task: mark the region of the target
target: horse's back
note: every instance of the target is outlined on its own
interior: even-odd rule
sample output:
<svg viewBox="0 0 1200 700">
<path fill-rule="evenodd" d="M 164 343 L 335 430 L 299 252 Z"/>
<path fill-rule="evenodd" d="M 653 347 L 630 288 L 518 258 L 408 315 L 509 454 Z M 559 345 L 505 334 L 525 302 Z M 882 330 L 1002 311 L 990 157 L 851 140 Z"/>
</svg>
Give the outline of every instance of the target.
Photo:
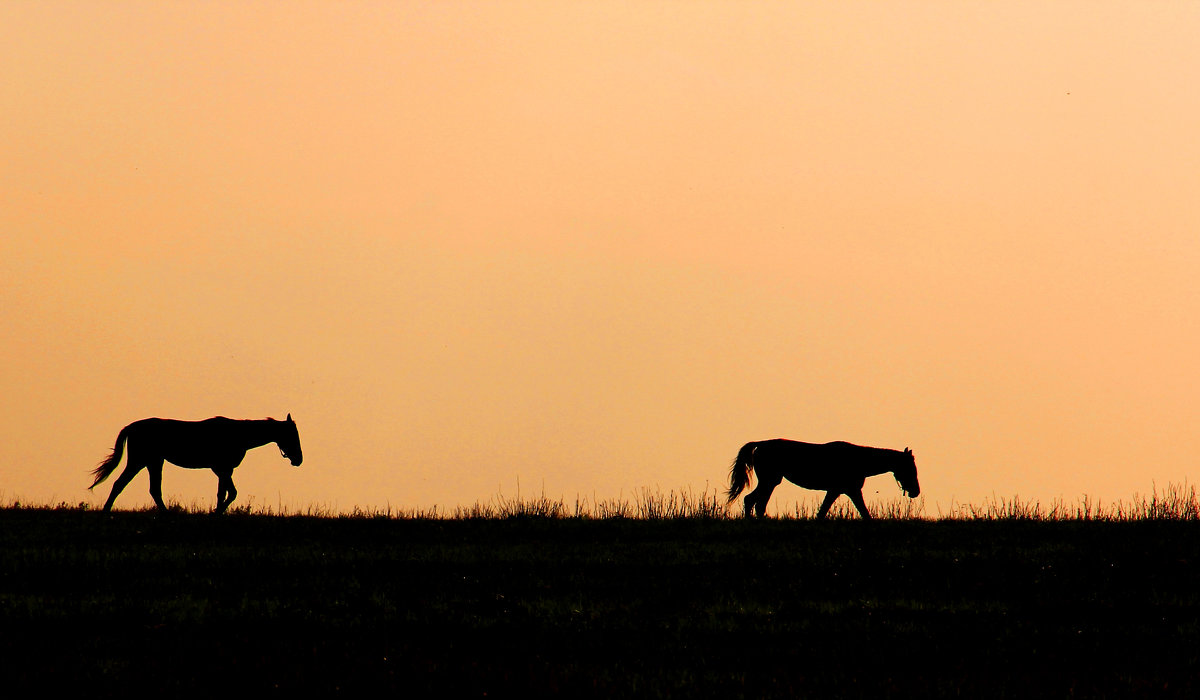
<svg viewBox="0 0 1200 700">
<path fill-rule="evenodd" d="M 773 471 L 802 487 L 821 490 L 860 487 L 866 471 L 863 466 L 875 458 L 880 450 L 843 441 L 824 443 L 810 443 L 784 439 L 774 439 L 757 443 L 754 455 L 755 469 L 763 476 L 764 469 Z"/>
<path fill-rule="evenodd" d="M 771 452 L 776 452 L 786 454 L 814 456 L 821 455 L 836 457 L 843 457 L 856 454 L 870 454 L 880 452 L 890 452 L 891 450 L 863 446 L 844 441 L 836 441 L 824 443 L 811 443 L 779 438 L 758 442 L 756 453 L 765 449 Z"/>
<path fill-rule="evenodd" d="M 209 435 L 227 432 L 239 421 L 219 416 L 197 421 L 191 421 L 153 417 L 140 420 L 127 426 L 127 430 L 143 435 L 154 434 L 179 436 L 180 435 Z"/>
<path fill-rule="evenodd" d="M 196 421 L 156 418 L 148 418 L 135 422 L 128 427 L 131 444 L 140 452 L 161 455 L 171 462 L 183 467 L 205 466 L 214 458 L 228 459 L 237 453 L 245 454 L 244 448 L 238 447 L 236 439 L 239 421 L 222 416 Z"/>
<path fill-rule="evenodd" d="M 757 442 L 756 455 L 767 453 L 799 457 L 818 457 L 822 456 L 831 457 L 844 456 L 859 451 L 872 450 L 873 448 L 865 447 L 842 441 L 823 443 L 810 443 L 786 439 L 779 438 Z"/>
</svg>

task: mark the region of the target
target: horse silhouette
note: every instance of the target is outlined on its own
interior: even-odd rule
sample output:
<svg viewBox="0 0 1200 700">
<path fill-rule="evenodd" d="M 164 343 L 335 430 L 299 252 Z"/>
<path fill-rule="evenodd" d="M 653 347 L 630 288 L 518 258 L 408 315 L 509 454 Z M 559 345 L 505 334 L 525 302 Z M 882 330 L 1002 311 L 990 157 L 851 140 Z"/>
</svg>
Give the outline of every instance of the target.
<svg viewBox="0 0 1200 700">
<path fill-rule="evenodd" d="M 757 475 L 758 485 L 744 500 L 744 516 L 764 516 L 767 503 L 774 489 L 784 477 L 802 488 L 828 491 L 816 517 L 823 520 L 838 495 L 848 495 L 863 518 L 871 519 L 861 492 L 866 477 L 892 472 L 904 493 L 913 499 L 920 493 L 915 460 L 910 449 L 901 451 L 860 446 L 845 442 L 814 444 L 781 439 L 747 443 L 741 448 L 731 468 L 731 479 L 727 502 L 732 503 L 747 486 L 752 470 Z"/>
<path fill-rule="evenodd" d="M 222 416 L 199 421 L 186 421 L 156 418 L 143 419 L 128 425 L 119 432 L 112 454 L 92 471 L 96 479 L 89 490 L 101 483 L 115 470 L 121 461 L 123 451 L 128 451 L 128 465 L 117 479 L 103 509 L 110 511 L 117 496 L 141 469 L 146 468 L 150 476 L 150 494 L 160 510 L 166 510 L 161 493 L 162 470 L 164 461 L 189 469 L 210 469 L 218 476 L 217 513 L 223 513 L 238 495 L 232 480 L 232 472 L 241 463 L 249 449 L 275 442 L 283 456 L 299 467 L 303 458 L 297 427 L 289 412 L 286 420 L 233 420 Z"/>
</svg>

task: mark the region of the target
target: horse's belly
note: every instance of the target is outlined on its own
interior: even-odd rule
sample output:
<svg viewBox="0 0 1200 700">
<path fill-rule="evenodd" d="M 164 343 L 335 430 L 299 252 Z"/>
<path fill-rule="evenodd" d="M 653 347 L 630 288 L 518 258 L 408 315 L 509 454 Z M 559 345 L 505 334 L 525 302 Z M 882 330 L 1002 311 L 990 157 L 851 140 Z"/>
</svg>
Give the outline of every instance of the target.
<svg viewBox="0 0 1200 700">
<path fill-rule="evenodd" d="M 806 474 L 784 474 L 785 478 L 792 483 L 803 488 L 815 490 L 825 490 L 830 486 L 822 480 Z"/>
<path fill-rule="evenodd" d="M 834 491 L 844 492 L 842 491 L 862 489 L 864 479 L 856 475 L 838 473 L 837 467 L 821 466 L 821 467 L 792 470 L 784 474 L 785 478 L 800 487 L 813 490 Z"/>
<path fill-rule="evenodd" d="M 238 466 L 245 455 L 244 451 L 215 450 L 201 447 L 196 449 L 168 449 L 163 456 L 170 463 L 183 468 L 194 469 L 228 469 Z"/>
</svg>

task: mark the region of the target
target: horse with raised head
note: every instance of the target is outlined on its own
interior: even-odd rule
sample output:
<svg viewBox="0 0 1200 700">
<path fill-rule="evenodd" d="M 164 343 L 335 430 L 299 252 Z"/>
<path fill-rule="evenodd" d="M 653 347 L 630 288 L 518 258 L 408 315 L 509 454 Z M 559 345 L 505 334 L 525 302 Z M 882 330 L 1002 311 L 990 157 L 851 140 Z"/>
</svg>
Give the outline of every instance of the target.
<svg viewBox="0 0 1200 700">
<path fill-rule="evenodd" d="M 827 491 L 816 517 L 823 520 L 838 495 L 848 495 L 864 519 L 871 519 L 861 492 L 867 477 L 891 472 L 907 496 L 914 499 L 920 492 L 915 461 L 910 449 L 902 451 L 860 446 L 845 442 L 814 444 L 781 439 L 747 443 L 741 448 L 731 468 L 731 479 L 727 502 L 731 504 L 747 486 L 751 471 L 757 475 L 758 484 L 744 500 L 744 514 L 763 516 L 772 491 L 784 478 L 804 488 Z"/>
<path fill-rule="evenodd" d="M 237 492 L 232 481 L 232 472 L 243 460 L 247 450 L 274 442 L 293 466 L 300 466 L 303 458 L 297 427 L 289 413 L 286 420 L 235 420 L 223 417 L 194 421 L 148 418 L 129 424 L 119 432 L 112 454 L 92 471 L 95 479 L 89 490 L 101 483 L 114 472 L 121 461 L 123 450 L 128 452 L 127 466 L 117 479 L 103 509 L 109 511 L 118 495 L 141 469 L 147 469 L 150 477 L 150 493 L 160 511 L 166 509 L 161 493 L 162 472 L 164 461 L 189 469 L 210 469 L 218 476 L 217 513 L 223 513 L 236 498 Z"/>
</svg>

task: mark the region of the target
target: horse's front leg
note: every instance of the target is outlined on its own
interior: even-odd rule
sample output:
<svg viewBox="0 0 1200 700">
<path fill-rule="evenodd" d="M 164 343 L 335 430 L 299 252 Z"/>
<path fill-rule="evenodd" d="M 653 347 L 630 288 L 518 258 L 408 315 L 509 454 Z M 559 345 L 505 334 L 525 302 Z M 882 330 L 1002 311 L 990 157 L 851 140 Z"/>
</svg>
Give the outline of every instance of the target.
<svg viewBox="0 0 1200 700">
<path fill-rule="evenodd" d="M 872 517 L 867 508 L 862 493 L 861 489 L 847 493 L 863 519 L 868 521 Z"/>
</svg>

